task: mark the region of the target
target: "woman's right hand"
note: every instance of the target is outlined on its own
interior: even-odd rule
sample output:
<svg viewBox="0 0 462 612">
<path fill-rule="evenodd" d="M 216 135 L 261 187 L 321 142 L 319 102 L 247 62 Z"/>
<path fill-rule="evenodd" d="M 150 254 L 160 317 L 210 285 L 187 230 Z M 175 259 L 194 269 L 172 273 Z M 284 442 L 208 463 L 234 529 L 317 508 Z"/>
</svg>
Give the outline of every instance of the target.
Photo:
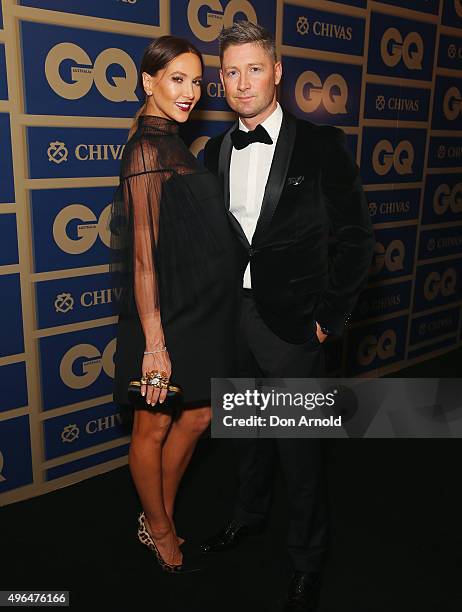
<svg viewBox="0 0 462 612">
<path fill-rule="evenodd" d="M 142 363 L 142 376 L 151 371 L 158 372 L 164 372 L 169 380 L 170 379 L 171 371 L 171 364 L 168 352 L 167 351 L 164 351 L 153 354 L 155 355 L 144 355 Z M 161 389 L 151 385 L 141 385 L 141 393 L 145 398 L 147 404 L 154 405 L 158 402 L 162 404 L 164 402 L 167 395 L 167 389 Z"/>
</svg>

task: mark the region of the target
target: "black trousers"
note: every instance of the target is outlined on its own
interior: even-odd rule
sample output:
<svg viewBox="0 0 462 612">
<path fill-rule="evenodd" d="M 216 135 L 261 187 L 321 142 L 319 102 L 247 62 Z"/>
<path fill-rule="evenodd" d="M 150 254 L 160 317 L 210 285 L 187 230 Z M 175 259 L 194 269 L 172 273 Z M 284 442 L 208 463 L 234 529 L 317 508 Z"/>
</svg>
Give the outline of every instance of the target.
<svg viewBox="0 0 462 612">
<path fill-rule="evenodd" d="M 235 519 L 251 526 L 258 526 L 265 521 L 270 506 L 276 460 L 280 463 L 287 485 L 289 508 L 288 551 L 293 570 L 307 572 L 320 570 L 327 551 L 327 509 L 322 457 L 321 439 L 292 439 L 235 439 L 239 460 L 239 486 L 234 515 Z M 325 365 L 323 347 L 317 339 L 316 334 L 305 343 L 300 345 L 288 343 L 277 336 L 268 328 L 259 315 L 251 291 L 244 290 L 241 308 L 238 341 L 238 363 L 239 377 L 259 378 L 308 377 L 321 377 L 325 375 Z"/>
</svg>

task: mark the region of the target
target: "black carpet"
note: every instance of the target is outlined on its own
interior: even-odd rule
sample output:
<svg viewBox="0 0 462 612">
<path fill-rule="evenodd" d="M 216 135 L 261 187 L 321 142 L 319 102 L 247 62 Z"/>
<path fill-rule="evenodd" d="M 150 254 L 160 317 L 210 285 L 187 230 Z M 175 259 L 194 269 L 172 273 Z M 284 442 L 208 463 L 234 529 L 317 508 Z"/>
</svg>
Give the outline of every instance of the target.
<svg viewBox="0 0 462 612">
<path fill-rule="evenodd" d="M 137 542 L 136 533 L 139 505 L 127 466 L 38 498 L 1 508 L 0 589 L 69 589 L 72 610 L 119 610 L 126 609 L 170 612 L 257 612 L 274 611 L 284 594 L 289 574 L 284 547 L 286 507 L 284 484 L 279 473 L 276 477 L 272 510 L 266 534 L 248 539 L 239 549 L 209 558 L 206 572 L 176 577 L 160 572 L 149 550 Z M 462 612 L 462 541 L 460 518 L 462 514 L 461 473 L 461 445 L 459 440 L 367 440 L 326 440 L 325 448 L 331 515 L 331 550 L 323 585 L 321 605 L 322 612 Z M 177 528 L 179 535 L 196 542 L 217 530 L 230 515 L 235 485 L 234 452 L 230 441 L 202 439 L 178 497 Z M 457 377 L 461 376 L 462 348 L 401 372 L 396 376 L 433 377 Z"/>
</svg>

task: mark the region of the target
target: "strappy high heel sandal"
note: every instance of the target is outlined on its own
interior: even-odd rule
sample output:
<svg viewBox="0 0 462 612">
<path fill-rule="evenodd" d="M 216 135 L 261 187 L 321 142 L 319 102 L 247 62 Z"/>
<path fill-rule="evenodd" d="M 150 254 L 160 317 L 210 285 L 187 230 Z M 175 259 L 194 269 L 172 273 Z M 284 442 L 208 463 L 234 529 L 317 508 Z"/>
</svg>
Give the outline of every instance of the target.
<svg viewBox="0 0 462 612">
<path fill-rule="evenodd" d="M 158 550 L 153 538 L 149 532 L 146 525 L 146 519 L 144 511 L 139 516 L 138 521 L 139 525 L 138 530 L 138 538 L 142 544 L 146 545 L 149 549 L 155 553 L 157 561 L 162 569 L 167 572 L 176 574 L 181 573 L 188 573 L 200 571 L 202 568 L 195 564 L 189 562 L 183 558 L 183 563 L 179 565 L 170 564 L 165 561 Z"/>
</svg>

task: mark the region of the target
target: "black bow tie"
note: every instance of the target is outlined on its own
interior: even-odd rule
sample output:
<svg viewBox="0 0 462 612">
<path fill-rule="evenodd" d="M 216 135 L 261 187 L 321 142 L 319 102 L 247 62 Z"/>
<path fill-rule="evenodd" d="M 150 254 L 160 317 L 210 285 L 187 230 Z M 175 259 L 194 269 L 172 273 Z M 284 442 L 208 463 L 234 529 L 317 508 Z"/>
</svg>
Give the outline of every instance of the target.
<svg viewBox="0 0 462 612">
<path fill-rule="evenodd" d="M 266 144 L 274 144 L 270 136 L 264 127 L 260 123 L 254 130 L 246 132 L 237 128 L 231 133 L 231 137 L 233 145 L 237 150 L 243 149 L 252 143 L 256 142 L 260 142 Z"/>
</svg>

